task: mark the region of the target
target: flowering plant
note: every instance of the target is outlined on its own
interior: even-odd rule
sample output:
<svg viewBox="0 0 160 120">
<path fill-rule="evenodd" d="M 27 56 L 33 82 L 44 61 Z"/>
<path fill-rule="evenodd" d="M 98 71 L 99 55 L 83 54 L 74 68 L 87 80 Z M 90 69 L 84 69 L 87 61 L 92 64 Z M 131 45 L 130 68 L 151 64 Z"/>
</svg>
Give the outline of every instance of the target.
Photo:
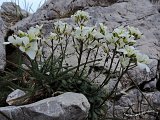
<svg viewBox="0 0 160 120">
<path fill-rule="evenodd" d="M 54 22 L 54 28 L 47 39 L 43 39 L 41 36 L 41 30 L 43 25 L 30 28 L 26 33 L 21 31 L 18 32 L 18 35 L 13 35 L 9 37 L 8 41 L 3 44 L 11 44 L 19 48 L 19 50 L 27 55 L 31 62 L 31 66 L 27 66 L 33 71 L 29 73 L 33 80 L 35 84 L 30 84 L 31 88 L 38 89 L 46 88 L 45 91 L 47 90 L 47 93 L 52 93 L 58 90 L 64 91 L 68 90 L 70 91 L 81 92 L 87 96 L 91 104 L 91 111 L 96 113 L 95 111 L 102 107 L 104 103 L 107 99 L 106 94 L 103 90 L 104 86 L 110 81 L 111 75 L 117 73 L 116 76 L 118 80 L 116 84 L 114 89 L 110 92 L 109 96 L 113 95 L 114 91 L 122 77 L 128 70 L 133 68 L 137 66 L 141 69 L 145 69 L 147 72 L 151 72 L 147 65 L 151 62 L 148 56 L 141 53 L 135 46 L 137 40 L 141 38 L 142 34 L 138 29 L 130 26 L 124 27 L 123 26 L 116 28 L 110 33 L 108 29 L 103 23 L 96 24 L 95 26 L 90 27 L 86 25 L 89 21 L 90 17 L 88 13 L 83 11 L 78 11 L 73 15 L 71 17 L 75 23 L 75 25 L 68 24 L 61 21 Z M 89 65 L 94 67 L 103 59 L 105 59 L 103 65 L 104 67 L 100 74 L 107 68 L 105 77 L 103 81 L 100 85 L 94 85 L 93 80 L 87 81 L 84 79 L 89 79 L 90 72 Z M 77 60 L 77 66 L 65 66 L 64 63 L 66 59 L 67 54 L 66 53 L 69 48 L 68 45 L 73 46 Z M 51 55 L 45 58 L 43 52 L 43 44 L 46 44 L 51 50 Z M 102 51 L 104 55 L 103 58 L 99 58 L 99 54 Z M 58 50 L 60 50 L 58 56 L 54 53 Z M 95 90 L 88 91 L 88 87 Z M 93 113 L 88 116 L 93 118 Z M 40 61 L 36 60 L 40 56 Z M 98 77 L 99 75 L 95 76 Z"/>
</svg>

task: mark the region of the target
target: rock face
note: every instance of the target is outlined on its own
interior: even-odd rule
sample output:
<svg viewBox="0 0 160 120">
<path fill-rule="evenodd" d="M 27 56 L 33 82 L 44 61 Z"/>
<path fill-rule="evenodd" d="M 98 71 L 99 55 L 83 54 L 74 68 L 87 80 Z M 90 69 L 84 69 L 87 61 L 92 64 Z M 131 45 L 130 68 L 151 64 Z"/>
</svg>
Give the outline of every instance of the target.
<svg viewBox="0 0 160 120">
<path fill-rule="evenodd" d="M 5 46 L 3 44 L 4 40 L 5 28 L 4 22 L 0 17 L 0 70 L 4 70 L 4 69 L 6 62 L 5 63 L 6 57 L 5 59 L 6 55 L 5 50 Z"/>
<path fill-rule="evenodd" d="M 129 91 L 127 95 L 124 95 L 113 104 L 112 102 L 107 102 L 108 104 L 108 108 L 109 108 L 107 113 L 106 113 L 108 118 L 111 117 L 113 117 L 113 112 L 116 117 L 120 119 L 133 120 L 156 120 L 157 115 L 155 110 L 154 112 L 154 108 L 155 109 L 159 110 L 159 102 L 160 92 L 158 91 L 154 93 L 144 93 L 144 95 L 142 95 L 140 91 L 136 89 L 131 89 L 133 90 Z"/>
<path fill-rule="evenodd" d="M 58 18 L 65 18 L 69 17 L 75 12 L 80 9 L 83 9 L 90 6 L 109 6 L 109 5 L 114 3 L 118 0 L 66 0 L 68 1 L 64 0 L 60 0 L 62 1 L 56 0 L 49 0 L 45 2 L 36 12 L 37 13 L 35 13 L 30 17 L 29 21 L 35 22 L 40 21 L 52 20 Z"/>
<path fill-rule="evenodd" d="M 30 13 L 29 13 L 26 11 L 22 9 L 21 9 L 19 5 L 16 5 L 16 3 L 10 2 L 3 2 L 2 7 L 1 5 L 1 9 L 0 13 L 1 11 L 1 16 L 4 21 L 6 22 L 7 26 L 11 26 L 13 25 L 20 20 L 21 20 L 26 17 L 28 17 Z"/>
<path fill-rule="evenodd" d="M 48 98 L 32 104 L 21 106 L 16 106 L 18 107 L 13 106 L 0 108 L 0 112 L 4 113 L 7 116 L 11 119 L 14 120 L 83 120 L 87 117 L 90 106 L 90 105 L 88 102 L 88 101 L 85 96 L 81 94 L 68 92 L 69 93 L 65 93 L 56 97 Z M 8 120 L 1 114 L 0 115 L 0 119 L 3 120 Z"/>
</svg>

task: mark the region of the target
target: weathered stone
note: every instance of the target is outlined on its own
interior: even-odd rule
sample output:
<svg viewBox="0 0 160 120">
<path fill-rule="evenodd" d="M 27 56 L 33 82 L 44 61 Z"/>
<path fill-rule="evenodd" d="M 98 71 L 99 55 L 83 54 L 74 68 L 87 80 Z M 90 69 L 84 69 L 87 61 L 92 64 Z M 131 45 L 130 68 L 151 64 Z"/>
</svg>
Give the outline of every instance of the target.
<svg viewBox="0 0 160 120">
<path fill-rule="evenodd" d="M 5 56 L 6 58 L 5 46 L 3 45 L 4 39 L 5 34 L 4 36 L 5 32 L 5 26 L 3 21 L 0 17 L 0 70 L 4 70 L 4 68 L 6 63 L 5 59 L 6 60 Z"/>
<path fill-rule="evenodd" d="M 152 103 L 154 108 L 158 110 L 160 110 L 160 92 L 158 91 L 154 93 L 153 93 L 151 97 L 152 97 Z"/>
<path fill-rule="evenodd" d="M 108 110 L 108 114 L 106 114 L 106 117 L 113 117 L 126 119 L 133 120 L 140 120 L 140 116 L 142 120 L 152 120 L 156 119 L 156 111 L 154 111 L 150 105 L 151 105 L 156 108 L 155 109 L 159 108 L 159 104 L 158 102 L 159 96 L 159 92 L 153 93 L 155 92 L 147 93 L 142 93 L 145 95 L 143 96 L 140 91 L 136 89 L 131 89 L 133 90 L 128 91 L 126 95 L 123 95 L 120 99 L 116 99 L 114 103 L 109 102 L 111 103 L 110 104 L 106 103 L 109 109 Z M 142 114 L 142 112 L 150 112 L 150 114 Z M 155 102 L 152 102 L 153 101 Z M 149 102 L 151 103 L 148 103 Z M 150 115 L 151 114 L 153 115 Z"/>
<path fill-rule="evenodd" d="M 10 118 L 14 120 L 83 120 L 87 117 L 90 106 L 90 105 L 88 102 L 88 101 L 85 96 L 81 94 L 68 92 L 69 93 L 65 93 L 56 97 L 53 97 L 42 100 L 38 102 L 27 105 L 21 106 L 17 106 L 4 107 L 0 108 L 0 112 L 2 112 Z M 0 115 L 0 119 L 7 120 L 1 113 Z"/>
<path fill-rule="evenodd" d="M 157 79 L 153 79 L 155 80 L 148 82 L 150 83 L 145 84 L 143 89 L 149 92 L 153 92 L 157 90 L 156 89 Z"/>
<path fill-rule="evenodd" d="M 6 100 L 6 102 L 10 105 L 21 105 L 21 103 L 17 103 L 15 99 L 19 98 L 27 94 L 23 91 L 19 89 L 16 90 L 9 94 Z M 14 102 L 14 100 L 15 100 L 15 101 Z"/>
<path fill-rule="evenodd" d="M 56 0 L 49 0 L 47 1 L 32 15 L 30 20 L 32 23 L 35 22 L 39 21 L 52 20 L 58 18 L 64 18 L 69 17 L 76 11 L 80 9 L 83 9 L 90 6 L 96 6 L 100 5 L 103 6 L 107 6 L 116 2 L 118 0 L 66 0 L 68 1 L 64 0 L 60 0 L 62 1 Z"/>
<path fill-rule="evenodd" d="M 2 6 L 1 4 L 1 9 L 0 13 L 1 11 L 1 16 L 4 21 L 5 21 L 7 26 L 11 27 L 13 25 L 17 22 L 23 19 L 24 18 L 28 17 L 28 16 L 31 14 L 26 11 L 20 8 L 20 6 L 13 2 L 3 2 Z"/>
<path fill-rule="evenodd" d="M 112 92 L 115 86 L 118 81 L 117 79 L 110 79 L 110 80 L 107 85 L 104 86 L 104 87 L 108 93 Z M 118 84 L 116 89 L 118 90 L 116 91 L 120 91 L 122 88 L 122 87 L 121 83 Z"/>
</svg>

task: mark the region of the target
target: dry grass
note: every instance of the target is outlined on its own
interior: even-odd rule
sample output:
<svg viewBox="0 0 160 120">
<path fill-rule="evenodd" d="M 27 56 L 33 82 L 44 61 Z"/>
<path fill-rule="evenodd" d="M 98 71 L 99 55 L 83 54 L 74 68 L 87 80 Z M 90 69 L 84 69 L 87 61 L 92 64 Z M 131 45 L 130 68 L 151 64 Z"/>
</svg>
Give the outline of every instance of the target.
<svg viewBox="0 0 160 120">
<path fill-rule="evenodd" d="M 160 5 L 160 0 L 150 0 L 151 3 L 155 4 Z"/>
</svg>

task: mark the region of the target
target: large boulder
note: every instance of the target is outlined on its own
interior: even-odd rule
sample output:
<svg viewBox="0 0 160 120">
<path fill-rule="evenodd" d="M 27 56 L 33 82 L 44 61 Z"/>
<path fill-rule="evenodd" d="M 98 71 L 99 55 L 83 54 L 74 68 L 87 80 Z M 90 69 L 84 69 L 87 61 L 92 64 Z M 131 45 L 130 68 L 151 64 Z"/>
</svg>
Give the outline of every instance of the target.
<svg viewBox="0 0 160 120">
<path fill-rule="evenodd" d="M 82 120 L 86 119 L 87 116 L 90 108 L 90 105 L 88 101 L 84 95 L 78 93 L 74 93 L 68 92 L 69 93 L 65 93 L 56 97 L 53 97 L 42 100 L 28 105 L 20 106 L 12 106 L 0 108 L 0 119 L 3 120 L 9 120 L 4 116 L 6 116 L 13 120 Z"/>
<path fill-rule="evenodd" d="M 4 20 L 3 22 L 2 18 L 0 18 L 0 70 L 4 70 L 4 68 L 6 63 L 5 59 L 6 60 L 5 56 L 6 58 L 5 46 L 3 45 L 5 33 L 5 29 Z"/>
</svg>

